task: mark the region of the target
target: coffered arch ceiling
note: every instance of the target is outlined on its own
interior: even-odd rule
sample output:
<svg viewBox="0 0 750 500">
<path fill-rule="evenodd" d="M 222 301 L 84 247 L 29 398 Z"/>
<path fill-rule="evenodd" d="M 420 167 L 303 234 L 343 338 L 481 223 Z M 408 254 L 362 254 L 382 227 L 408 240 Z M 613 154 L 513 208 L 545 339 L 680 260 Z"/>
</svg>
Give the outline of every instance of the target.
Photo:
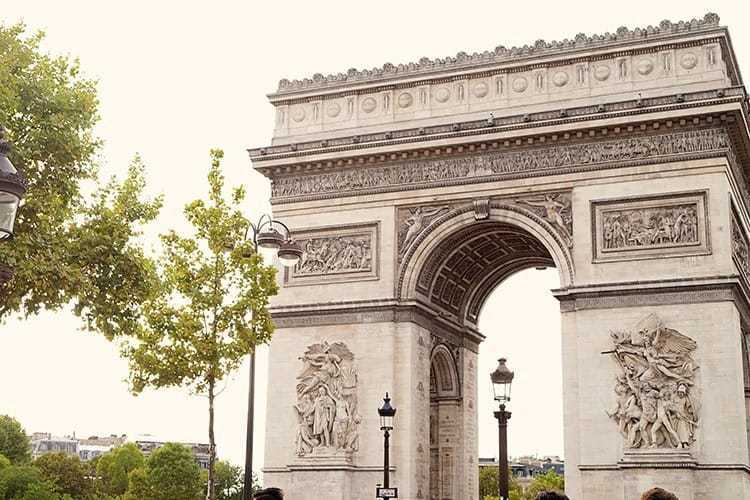
<svg viewBox="0 0 750 500">
<path fill-rule="evenodd" d="M 533 267 L 554 267 L 555 263 L 547 248 L 532 234 L 518 226 L 496 221 L 485 221 L 463 227 L 442 240 L 430 254 L 420 272 L 416 290 L 436 308 L 475 325 L 483 303 L 497 285 L 518 271 Z"/>
</svg>

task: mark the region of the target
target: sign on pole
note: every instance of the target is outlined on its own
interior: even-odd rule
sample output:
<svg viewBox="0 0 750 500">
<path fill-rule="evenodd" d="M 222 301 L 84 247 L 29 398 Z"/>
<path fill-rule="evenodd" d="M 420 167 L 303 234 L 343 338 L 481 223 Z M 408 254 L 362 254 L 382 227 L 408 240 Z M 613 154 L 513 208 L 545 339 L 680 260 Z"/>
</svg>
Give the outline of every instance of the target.
<svg viewBox="0 0 750 500">
<path fill-rule="evenodd" d="M 376 490 L 376 498 L 383 499 L 398 498 L 398 492 L 397 488 L 387 488 L 377 487 Z"/>
</svg>

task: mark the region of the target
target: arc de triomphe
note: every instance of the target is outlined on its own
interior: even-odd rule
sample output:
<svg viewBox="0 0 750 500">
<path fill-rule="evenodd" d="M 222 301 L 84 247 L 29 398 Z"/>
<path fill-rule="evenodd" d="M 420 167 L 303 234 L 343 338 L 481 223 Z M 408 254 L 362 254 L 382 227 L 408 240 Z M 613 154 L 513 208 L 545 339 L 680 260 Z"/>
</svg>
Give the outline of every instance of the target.
<svg viewBox="0 0 750 500">
<path fill-rule="evenodd" d="M 574 499 L 635 499 L 653 484 L 672 490 L 682 499 L 750 499 L 750 377 L 748 369 L 748 276 L 750 265 L 747 170 L 749 163 L 748 105 L 728 31 L 710 13 L 702 19 L 552 42 L 410 63 L 294 81 L 283 80 L 269 99 L 277 111 L 272 146 L 249 150 L 255 168 L 271 179 L 274 214 L 290 226 L 306 252 L 297 268 L 280 276 L 283 289 L 272 305 L 277 331 L 271 344 L 265 468 L 266 483 L 283 487 L 291 498 L 370 499 L 382 477 L 382 436 L 375 411 L 388 390 L 399 408 L 392 449 L 392 479 L 403 499 L 477 499 L 477 376 L 477 354 L 483 337 L 476 322 L 487 295 L 508 276 L 527 267 L 554 266 L 559 272 L 563 367 L 564 431 L 567 493 Z"/>
</svg>

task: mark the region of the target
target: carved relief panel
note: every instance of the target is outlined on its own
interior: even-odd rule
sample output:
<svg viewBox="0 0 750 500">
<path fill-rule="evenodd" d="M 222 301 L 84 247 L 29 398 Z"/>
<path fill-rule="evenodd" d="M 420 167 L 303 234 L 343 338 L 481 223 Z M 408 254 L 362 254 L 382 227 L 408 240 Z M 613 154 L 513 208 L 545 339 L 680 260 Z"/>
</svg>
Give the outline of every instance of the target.
<svg viewBox="0 0 750 500">
<path fill-rule="evenodd" d="M 710 254 L 710 240 L 707 209 L 706 192 L 696 192 L 592 202 L 593 244 L 594 262 L 664 257 L 668 256 Z"/>
<path fill-rule="evenodd" d="M 732 253 L 733 259 L 740 273 L 747 279 L 748 277 L 748 271 L 750 271 L 750 255 L 748 241 L 747 237 L 742 227 L 734 210 L 732 210 L 731 230 L 732 248 Z"/>
<path fill-rule="evenodd" d="M 297 377 L 297 404 L 293 407 L 299 421 L 295 441 L 295 454 L 300 457 L 349 455 L 359 450 L 359 426 L 361 418 L 358 412 L 357 390 L 358 374 L 354 361 L 354 355 L 344 343 L 338 342 L 331 344 L 324 342 L 310 345 L 299 359 L 303 364 L 303 369 Z"/>
<path fill-rule="evenodd" d="M 615 405 L 607 413 L 618 425 L 626 447 L 631 449 L 646 448 L 686 449 L 693 445 L 699 423 L 699 399 L 695 377 L 698 367 L 692 358 L 697 346 L 696 342 L 688 336 L 666 326 L 658 316 L 651 314 L 629 329 L 610 333 L 614 346 L 607 354 L 612 354 L 618 368 L 615 390 L 617 397 Z"/>
<path fill-rule="evenodd" d="M 346 226 L 333 228 L 295 231 L 295 237 L 304 250 L 301 260 L 291 271 L 285 271 L 285 282 L 287 286 L 346 281 L 355 281 L 378 278 L 379 236 L 379 223 L 369 223 L 353 226 Z"/>
</svg>

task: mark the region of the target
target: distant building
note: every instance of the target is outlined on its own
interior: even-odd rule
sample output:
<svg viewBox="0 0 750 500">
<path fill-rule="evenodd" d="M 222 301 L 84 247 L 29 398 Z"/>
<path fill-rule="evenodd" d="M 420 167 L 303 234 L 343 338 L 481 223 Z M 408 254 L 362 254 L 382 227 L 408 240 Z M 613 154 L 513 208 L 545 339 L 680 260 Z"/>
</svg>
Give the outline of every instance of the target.
<svg viewBox="0 0 750 500">
<path fill-rule="evenodd" d="M 201 443 L 177 442 L 177 443 L 190 449 L 197 464 L 203 469 L 208 469 L 210 456 L 210 448 L 209 444 Z M 145 435 L 132 440 L 146 457 L 154 451 L 167 443 L 172 441 L 159 440 L 151 436 Z"/>
<path fill-rule="evenodd" d="M 533 456 L 523 456 L 509 459 L 509 467 L 511 471 L 511 475 L 518 480 L 522 487 L 526 487 L 532 481 L 535 476 L 544 474 L 551 470 L 560 475 L 564 475 L 564 461 L 557 456 L 547 456 L 540 458 Z M 486 458 L 480 457 L 478 461 L 479 468 L 488 467 L 498 468 L 498 462 L 496 458 Z"/>
<path fill-rule="evenodd" d="M 31 437 L 31 446 L 32 458 L 36 459 L 40 456 L 49 453 L 64 453 L 68 455 L 78 455 L 79 449 L 79 441 L 74 437 L 61 437 L 53 436 L 49 433 L 34 433 Z"/>
<path fill-rule="evenodd" d="M 125 435 L 119 436 L 112 435 L 104 437 L 92 436 L 88 438 L 79 440 L 78 454 L 81 460 L 85 461 L 89 461 L 110 451 L 114 448 L 125 443 L 127 439 Z"/>
</svg>

